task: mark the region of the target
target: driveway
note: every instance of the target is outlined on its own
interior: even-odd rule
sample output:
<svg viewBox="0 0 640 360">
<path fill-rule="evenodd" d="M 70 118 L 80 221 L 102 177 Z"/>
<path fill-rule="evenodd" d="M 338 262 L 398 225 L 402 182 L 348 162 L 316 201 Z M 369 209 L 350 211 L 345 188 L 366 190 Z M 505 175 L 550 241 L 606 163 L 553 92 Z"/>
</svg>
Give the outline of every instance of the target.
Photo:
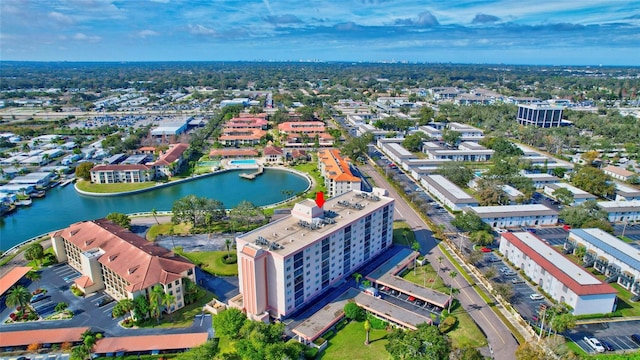
<svg viewBox="0 0 640 360">
<path fill-rule="evenodd" d="M 632 321 L 598 322 L 593 323 L 579 324 L 565 335 L 588 353 L 594 353 L 593 349 L 582 339 L 586 336 L 591 337 L 595 337 L 600 340 L 608 342 L 616 351 L 628 351 L 640 349 L 640 344 L 634 342 L 630 337 L 631 334 L 640 333 L 640 320 Z"/>
</svg>

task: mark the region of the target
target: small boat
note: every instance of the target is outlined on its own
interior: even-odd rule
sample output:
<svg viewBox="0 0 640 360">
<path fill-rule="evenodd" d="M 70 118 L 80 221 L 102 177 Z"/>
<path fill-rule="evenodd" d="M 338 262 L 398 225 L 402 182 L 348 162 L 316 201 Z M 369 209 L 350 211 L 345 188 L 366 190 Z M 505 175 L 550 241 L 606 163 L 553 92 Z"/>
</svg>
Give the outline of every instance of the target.
<svg viewBox="0 0 640 360">
<path fill-rule="evenodd" d="M 42 190 L 38 191 L 34 193 L 32 193 L 29 195 L 33 198 L 41 198 L 45 196 L 46 195 L 46 191 Z"/>
<path fill-rule="evenodd" d="M 59 185 L 60 183 L 60 181 L 56 181 L 54 182 L 50 184 L 49 183 L 49 187 L 50 189 L 55 187 Z"/>
<path fill-rule="evenodd" d="M 15 203 L 18 206 L 31 206 L 32 204 L 32 200 L 30 199 L 24 199 L 26 200 L 21 200 Z"/>
</svg>

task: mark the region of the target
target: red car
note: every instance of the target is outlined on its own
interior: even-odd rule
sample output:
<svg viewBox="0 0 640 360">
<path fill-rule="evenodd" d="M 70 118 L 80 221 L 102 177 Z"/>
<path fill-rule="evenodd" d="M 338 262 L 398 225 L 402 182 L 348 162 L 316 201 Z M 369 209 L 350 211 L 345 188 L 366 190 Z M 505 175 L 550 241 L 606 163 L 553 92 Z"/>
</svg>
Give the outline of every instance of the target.
<svg viewBox="0 0 640 360">
<path fill-rule="evenodd" d="M 484 253 L 488 253 L 492 252 L 492 249 L 487 247 L 483 247 L 479 250 Z"/>
<path fill-rule="evenodd" d="M 415 297 L 411 296 L 410 296 L 407 298 L 409 299 L 407 300 L 412 302 L 416 300 Z"/>
</svg>

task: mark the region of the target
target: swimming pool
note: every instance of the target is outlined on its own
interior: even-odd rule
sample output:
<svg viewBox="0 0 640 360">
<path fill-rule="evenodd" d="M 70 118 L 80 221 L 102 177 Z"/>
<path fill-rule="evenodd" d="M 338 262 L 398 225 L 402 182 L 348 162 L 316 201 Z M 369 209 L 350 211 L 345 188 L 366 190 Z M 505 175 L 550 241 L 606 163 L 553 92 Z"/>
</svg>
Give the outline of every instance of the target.
<svg viewBox="0 0 640 360">
<path fill-rule="evenodd" d="M 256 165 L 256 163 L 257 163 L 255 159 L 239 159 L 235 160 L 230 160 L 229 163 L 231 165 Z"/>
</svg>

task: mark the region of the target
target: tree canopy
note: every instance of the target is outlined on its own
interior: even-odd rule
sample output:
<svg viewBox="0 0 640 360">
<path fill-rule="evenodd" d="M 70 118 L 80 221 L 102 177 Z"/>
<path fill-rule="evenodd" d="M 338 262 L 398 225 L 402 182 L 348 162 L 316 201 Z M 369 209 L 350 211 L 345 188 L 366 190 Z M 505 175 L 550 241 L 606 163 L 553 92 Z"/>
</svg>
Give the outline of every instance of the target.
<svg viewBox="0 0 640 360">
<path fill-rule="evenodd" d="M 577 187 L 592 194 L 603 197 L 606 197 L 614 194 L 615 188 L 615 184 L 612 182 L 610 177 L 601 170 L 590 166 L 585 166 L 576 171 L 571 177 L 571 182 Z"/>
<path fill-rule="evenodd" d="M 240 310 L 233 308 L 228 308 L 213 317 L 213 325 L 216 330 L 220 335 L 227 336 L 232 338 L 236 338 L 240 337 L 240 330 L 247 321 L 249 321 L 246 317 Z"/>
<path fill-rule="evenodd" d="M 226 214 L 224 206 L 222 202 L 204 197 L 197 197 L 194 195 L 190 195 L 174 201 L 172 209 L 173 214 L 172 219 L 172 223 L 188 222 L 192 223 L 194 227 L 211 225 L 213 221 L 217 221 L 223 218 Z"/>
<path fill-rule="evenodd" d="M 443 176 L 452 182 L 461 187 L 467 187 L 468 182 L 474 178 L 474 174 L 472 169 L 465 165 L 466 164 L 450 161 L 443 163 L 439 165 L 435 173 Z"/>
<path fill-rule="evenodd" d="M 483 230 L 490 231 L 490 227 L 489 224 L 484 223 L 480 217 L 474 213 L 470 212 L 462 212 L 457 214 L 451 222 L 452 225 L 466 232 L 472 232 L 479 231 Z"/>
<path fill-rule="evenodd" d="M 412 134 L 407 135 L 402 143 L 403 147 L 412 152 L 420 152 L 422 148 L 423 141 L 427 141 L 429 138 L 427 135 L 421 132 L 417 132 Z"/>
<path fill-rule="evenodd" d="M 120 226 L 124 228 L 129 229 L 131 228 L 131 219 L 126 214 L 114 212 L 113 213 L 109 213 L 105 218 Z"/>
<path fill-rule="evenodd" d="M 81 178 L 85 180 L 90 180 L 91 176 L 90 174 L 90 170 L 94 167 L 94 163 L 90 162 L 81 162 L 76 168 L 75 173 L 76 177 Z"/>
<path fill-rule="evenodd" d="M 443 360 L 448 359 L 450 350 L 449 344 L 446 338 L 440 332 L 437 327 L 422 323 L 418 325 L 418 331 L 396 329 L 387 336 L 388 342 L 384 347 L 391 355 L 394 360 Z"/>
</svg>

